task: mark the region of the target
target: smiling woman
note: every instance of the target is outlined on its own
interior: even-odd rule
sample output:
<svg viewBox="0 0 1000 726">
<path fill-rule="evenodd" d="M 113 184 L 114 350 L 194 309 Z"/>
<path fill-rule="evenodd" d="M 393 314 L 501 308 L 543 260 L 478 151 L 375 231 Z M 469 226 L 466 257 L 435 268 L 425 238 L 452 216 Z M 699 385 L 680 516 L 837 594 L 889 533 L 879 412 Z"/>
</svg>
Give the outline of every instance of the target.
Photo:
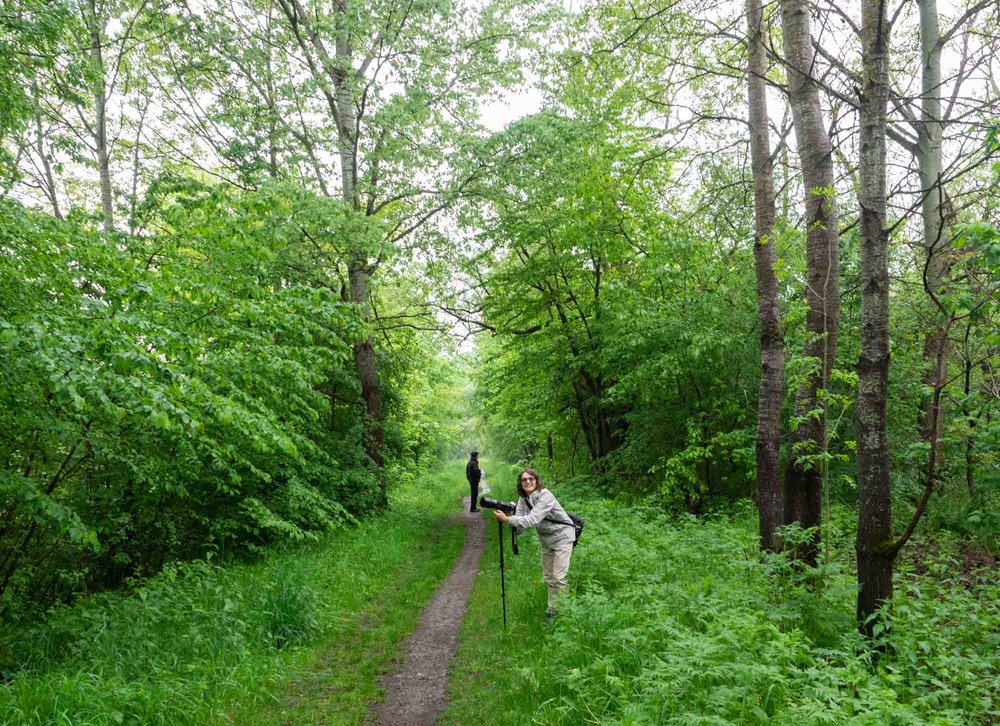
<svg viewBox="0 0 1000 726">
<path fill-rule="evenodd" d="M 540 542 L 542 571 L 548 592 L 546 620 L 550 620 L 555 615 L 558 598 L 567 589 L 567 578 L 575 537 L 575 528 L 572 521 L 553 494 L 546 489 L 535 469 L 527 468 L 519 472 L 517 489 L 519 496 L 515 514 L 510 516 L 498 509 L 493 512 L 498 521 L 506 523 L 520 533 L 530 528 L 535 528 Z"/>
</svg>

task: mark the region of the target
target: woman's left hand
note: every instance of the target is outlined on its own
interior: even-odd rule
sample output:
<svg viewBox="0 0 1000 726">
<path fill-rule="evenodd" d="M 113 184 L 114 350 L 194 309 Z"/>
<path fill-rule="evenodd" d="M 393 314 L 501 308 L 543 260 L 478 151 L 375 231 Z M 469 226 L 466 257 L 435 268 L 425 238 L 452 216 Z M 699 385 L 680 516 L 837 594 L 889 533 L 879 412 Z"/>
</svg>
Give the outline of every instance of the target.
<svg viewBox="0 0 1000 726">
<path fill-rule="evenodd" d="M 508 519 L 508 515 L 501 510 L 495 509 L 494 512 L 495 517 L 501 522 L 506 523 Z"/>
</svg>

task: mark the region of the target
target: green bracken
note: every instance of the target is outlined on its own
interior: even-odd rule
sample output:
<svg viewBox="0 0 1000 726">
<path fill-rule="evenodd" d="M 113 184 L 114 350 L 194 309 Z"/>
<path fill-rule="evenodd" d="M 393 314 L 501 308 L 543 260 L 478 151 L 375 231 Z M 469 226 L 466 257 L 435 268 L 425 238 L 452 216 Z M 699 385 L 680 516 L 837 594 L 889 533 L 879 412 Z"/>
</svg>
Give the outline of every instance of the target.
<svg viewBox="0 0 1000 726">
<path fill-rule="evenodd" d="M 453 667 L 446 724 L 468 724 L 487 713 L 494 724 L 722 724 L 726 723 L 835 724 L 963 724 L 988 722 L 1000 713 L 1000 587 L 985 574 L 974 586 L 958 578 L 949 548 L 942 546 L 932 558 L 933 576 L 915 577 L 909 567 L 898 572 L 891 631 L 878 634 L 883 656 L 865 644 L 854 623 L 854 579 L 847 568 L 852 550 L 833 548 L 844 559 L 821 565 L 819 573 L 804 573 L 784 556 L 761 557 L 756 546 L 756 519 L 750 510 L 738 506 L 706 518 L 668 517 L 650 507 L 621 505 L 588 495 L 589 487 L 575 481 L 556 488 L 561 502 L 581 511 L 587 522 L 586 540 L 575 550 L 571 570 L 572 597 L 566 600 L 553 629 L 545 629 L 541 616 L 545 600 L 533 538 L 526 536 L 506 578 L 510 627 L 505 634 L 500 620 L 496 536 L 491 537 L 463 629 L 462 646 Z M 851 537 L 844 530 L 831 537 L 839 543 Z M 519 642 L 537 643 L 533 648 L 520 648 Z"/>
</svg>

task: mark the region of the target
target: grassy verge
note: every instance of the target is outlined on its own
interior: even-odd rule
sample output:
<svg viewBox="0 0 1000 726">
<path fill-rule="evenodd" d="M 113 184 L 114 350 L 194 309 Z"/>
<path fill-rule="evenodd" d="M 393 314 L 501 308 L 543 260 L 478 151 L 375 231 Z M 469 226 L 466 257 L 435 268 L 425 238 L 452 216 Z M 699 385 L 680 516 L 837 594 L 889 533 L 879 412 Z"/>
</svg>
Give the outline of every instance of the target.
<svg viewBox="0 0 1000 726">
<path fill-rule="evenodd" d="M 750 510 L 700 518 L 668 518 L 649 507 L 619 505 L 586 496 L 586 487 L 565 485 L 554 490 L 562 503 L 585 516 L 587 526 L 570 568 L 571 596 L 564 602 L 555 626 L 546 629 L 541 618 L 545 600 L 535 537 L 526 536 L 507 574 L 508 631 L 501 624 L 497 538 L 491 531 L 449 679 L 451 701 L 444 724 L 767 724 L 961 724 L 998 722 L 1000 713 L 1000 585 L 987 579 L 970 588 L 945 561 L 929 576 L 916 577 L 904 567 L 899 570 L 893 629 L 880 635 L 887 653 L 876 665 L 854 627 L 854 580 L 846 566 L 825 565 L 821 587 L 811 586 L 779 557 L 764 561 L 757 555 L 755 521 Z M 502 482 L 493 480 L 498 498 L 511 496 Z M 949 558 L 946 547 L 936 557 Z"/>
<path fill-rule="evenodd" d="M 5 682 L 0 683 L 0 724 L 207 724 L 362 723 L 372 703 L 380 699 L 378 679 L 392 664 L 424 605 L 460 553 L 465 534 L 461 525 L 446 518 L 458 509 L 457 497 L 466 494 L 463 463 L 455 462 L 439 472 L 393 491 L 391 513 L 332 535 L 320 544 L 280 553 L 252 565 L 223 568 L 200 562 L 169 569 L 132 593 L 106 593 L 54 611 L 44 624 L 3 637 Z"/>
</svg>

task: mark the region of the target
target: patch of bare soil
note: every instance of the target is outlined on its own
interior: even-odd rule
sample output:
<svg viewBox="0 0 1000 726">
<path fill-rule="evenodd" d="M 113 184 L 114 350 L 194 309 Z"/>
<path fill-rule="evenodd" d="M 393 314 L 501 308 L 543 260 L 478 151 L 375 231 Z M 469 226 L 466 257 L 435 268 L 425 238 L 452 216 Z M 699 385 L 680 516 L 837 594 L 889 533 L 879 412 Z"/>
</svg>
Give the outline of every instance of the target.
<svg viewBox="0 0 1000 726">
<path fill-rule="evenodd" d="M 447 703 L 447 681 L 448 667 L 457 644 L 457 638 L 468 600 L 478 569 L 478 563 L 485 546 L 483 517 L 479 514 L 469 512 L 470 497 L 463 497 L 463 512 L 459 517 L 466 527 L 466 536 L 463 552 L 450 573 L 422 614 L 418 627 L 407 641 L 404 660 L 398 671 L 387 676 L 383 684 L 387 695 L 379 710 L 379 724 L 386 726 L 434 726 L 439 713 Z M 484 480 L 481 489 L 488 491 Z"/>
<path fill-rule="evenodd" d="M 995 581 L 999 564 L 996 556 L 987 550 L 972 548 L 962 548 L 958 554 L 959 560 L 952 562 L 952 571 L 956 573 L 960 582 L 968 589 L 973 590 L 983 583 Z M 932 573 L 929 565 L 935 561 L 939 553 L 937 541 L 931 540 L 910 547 L 907 556 L 914 576 L 926 576 Z"/>
</svg>

